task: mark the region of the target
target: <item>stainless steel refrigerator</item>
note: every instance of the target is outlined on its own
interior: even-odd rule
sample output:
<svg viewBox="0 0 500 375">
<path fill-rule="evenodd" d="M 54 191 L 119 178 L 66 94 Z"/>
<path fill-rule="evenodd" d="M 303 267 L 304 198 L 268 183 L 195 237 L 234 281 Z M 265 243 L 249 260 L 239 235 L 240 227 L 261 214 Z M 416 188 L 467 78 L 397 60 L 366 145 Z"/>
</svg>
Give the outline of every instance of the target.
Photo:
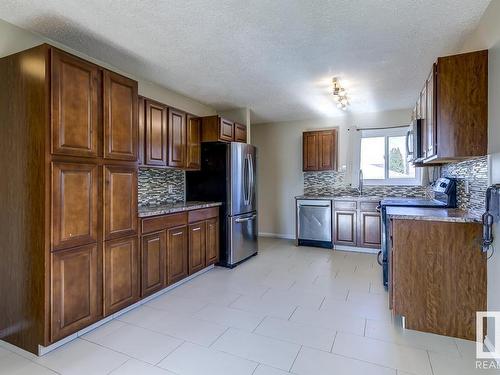
<svg viewBox="0 0 500 375">
<path fill-rule="evenodd" d="M 186 171 L 186 199 L 200 201 L 219 201 L 223 202 L 220 213 L 220 265 L 232 267 L 258 253 L 257 224 L 257 209 L 256 204 L 257 200 L 256 167 L 256 148 L 249 144 L 233 142 L 231 143 L 204 143 L 201 147 L 201 171 Z"/>
</svg>

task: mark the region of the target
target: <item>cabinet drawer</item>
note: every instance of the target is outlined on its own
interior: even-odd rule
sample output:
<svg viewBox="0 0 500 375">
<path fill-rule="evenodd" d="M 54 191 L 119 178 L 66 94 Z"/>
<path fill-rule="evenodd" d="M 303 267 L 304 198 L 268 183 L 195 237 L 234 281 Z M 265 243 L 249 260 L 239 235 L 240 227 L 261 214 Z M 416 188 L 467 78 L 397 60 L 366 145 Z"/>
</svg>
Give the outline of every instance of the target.
<svg viewBox="0 0 500 375">
<path fill-rule="evenodd" d="M 199 221 L 204 220 L 218 216 L 219 208 L 220 207 L 210 207 L 212 208 L 208 208 L 190 211 L 188 213 L 188 219 L 189 223 L 191 223 Z"/>
<path fill-rule="evenodd" d="M 357 208 L 357 202 L 355 201 L 334 201 L 334 208 L 337 210 L 356 210 Z"/>
<path fill-rule="evenodd" d="M 377 210 L 378 202 L 360 202 L 360 210 L 363 211 L 377 212 Z"/>
<path fill-rule="evenodd" d="M 149 233 L 187 224 L 187 216 L 186 212 L 172 214 L 159 216 L 151 218 L 141 219 L 141 230 L 142 234 Z"/>
</svg>

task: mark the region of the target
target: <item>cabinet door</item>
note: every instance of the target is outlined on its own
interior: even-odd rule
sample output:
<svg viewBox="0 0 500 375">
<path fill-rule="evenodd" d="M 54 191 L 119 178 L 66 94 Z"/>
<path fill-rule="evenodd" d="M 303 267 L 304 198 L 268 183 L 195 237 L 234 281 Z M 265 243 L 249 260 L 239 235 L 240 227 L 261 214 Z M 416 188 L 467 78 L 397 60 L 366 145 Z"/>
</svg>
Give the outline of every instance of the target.
<svg viewBox="0 0 500 375">
<path fill-rule="evenodd" d="M 139 298 L 138 250 L 136 237 L 127 238 L 109 241 L 105 243 L 104 250 L 104 315 L 107 316 L 136 302 Z"/>
<path fill-rule="evenodd" d="M 424 87 L 420 94 L 420 108 L 421 128 L 421 132 L 422 156 L 427 159 L 427 90 L 425 84 Z"/>
<path fill-rule="evenodd" d="M 303 132 L 303 171 L 315 171 L 319 170 L 318 149 L 318 132 Z"/>
<path fill-rule="evenodd" d="M 53 250 L 67 248 L 97 242 L 98 238 L 97 230 L 98 222 L 98 169 L 97 165 L 71 163 L 52 163 L 52 207 L 51 211 L 52 227 L 51 245 Z"/>
<path fill-rule="evenodd" d="M 108 159 L 113 159 L 133 161 L 137 161 L 138 129 L 138 105 L 137 82 L 106 70 L 104 73 L 104 157 Z"/>
<path fill-rule="evenodd" d="M 337 158 L 336 156 L 337 152 L 336 148 L 337 140 L 336 133 L 335 129 L 330 131 L 324 131 L 318 132 L 318 160 L 319 170 L 335 170 L 337 166 Z"/>
<path fill-rule="evenodd" d="M 212 264 L 216 264 L 219 260 L 219 218 L 214 218 L 206 221 L 206 267 Z"/>
<path fill-rule="evenodd" d="M 186 113 L 172 109 L 169 109 L 168 138 L 168 165 L 174 167 L 184 167 L 185 163 L 186 149 Z"/>
<path fill-rule="evenodd" d="M 162 289 L 166 282 L 165 278 L 166 270 L 166 231 L 160 231 L 162 232 L 153 233 L 142 237 L 141 255 L 142 273 L 141 294 L 143 297 L 158 291 Z"/>
<path fill-rule="evenodd" d="M 247 141 L 247 128 L 245 125 L 236 123 L 234 125 L 234 140 L 235 142 L 239 142 L 246 143 Z"/>
<path fill-rule="evenodd" d="M 93 323 L 98 318 L 100 309 L 98 289 L 101 272 L 98 266 L 98 245 L 94 244 L 68 250 L 51 253 L 51 342 L 56 341 L 77 331 Z"/>
<path fill-rule="evenodd" d="M 98 141 L 100 114 L 100 103 L 101 71 L 97 66 L 65 53 L 56 49 L 51 49 L 51 87 L 52 103 L 51 126 L 52 154 L 91 157 L 98 157 Z"/>
<path fill-rule="evenodd" d="M 436 142 L 437 130 L 436 128 L 437 124 L 436 120 L 435 101 L 435 70 L 436 65 L 434 64 L 431 72 L 427 80 L 426 87 L 426 110 L 427 114 L 426 119 L 426 154 L 427 158 L 431 157 L 436 155 Z"/>
<path fill-rule="evenodd" d="M 199 170 L 201 167 L 201 119 L 187 114 L 187 135 L 186 158 L 186 168 L 192 170 Z"/>
<path fill-rule="evenodd" d="M 360 231 L 359 246 L 365 247 L 376 248 L 380 248 L 381 244 L 381 221 L 380 214 L 376 212 L 360 212 Z"/>
<path fill-rule="evenodd" d="M 168 283 L 169 285 L 181 280 L 187 276 L 188 276 L 188 249 L 187 226 L 181 226 L 167 230 L 167 258 L 168 266 L 167 264 Z"/>
<path fill-rule="evenodd" d="M 195 224 L 190 224 L 188 228 L 189 234 L 189 274 L 193 274 L 201 270 L 205 267 L 206 237 L 206 228 L 205 221 L 194 223 Z"/>
<path fill-rule="evenodd" d="M 135 234 L 137 230 L 137 168 L 134 166 L 128 166 L 106 165 L 104 168 L 104 219 L 105 239 L 108 240 L 114 238 Z"/>
<path fill-rule="evenodd" d="M 167 108 L 160 104 L 146 99 L 145 105 L 146 117 L 145 124 L 146 132 L 145 130 L 146 154 L 145 163 L 148 165 L 156 165 L 165 166 L 167 163 Z"/>
<path fill-rule="evenodd" d="M 145 154 L 146 142 L 145 137 L 146 129 L 146 114 L 145 103 L 146 101 L 144 97 L 139 97 L 138 102 L 138 118 L 139 116 L 138 125 L 139 132 L 138 139 L 138 164 L 141 166 L 145 164 Z"/>
<path fill-rule="evenodd" d="M 335 211 L 335 223 L 334 227 L 335 237 L 335 244 L 341 244 L 355 246 L 356 244 L 356 211 Z"/>
<path fill-rule="evenodd" d="M 219 136 L 220 140 L 232 142 L 234 139 L 234 123 L 230 121 L 223 118 L 220 118 L 219 131 Z"/>
</svg>

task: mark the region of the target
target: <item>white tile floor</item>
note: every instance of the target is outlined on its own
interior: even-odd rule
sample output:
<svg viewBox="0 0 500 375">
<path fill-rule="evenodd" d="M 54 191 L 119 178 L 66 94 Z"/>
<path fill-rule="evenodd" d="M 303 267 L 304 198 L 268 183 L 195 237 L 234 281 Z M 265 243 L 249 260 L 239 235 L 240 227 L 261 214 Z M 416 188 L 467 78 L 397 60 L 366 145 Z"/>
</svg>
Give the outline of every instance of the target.
<svg viewBox="0 0 500 375">
<path fill-rule="evenodd" d="M 261 238 L 259 255 L 232 270 L 216 268 L 58 349 L 40 358 L 0 343 L 0 374 L 90 374 L 225 375 L 281 375 L 285 374 L 308 375 L 462 375 L 500 373 L 495 371 L 475 370 L 474 343 L 442 336 L 402 330 L 392 318 L 387 306 L 387 295 L 380 283 L 381 271 L 373 255 L 332 251 L 305 247 L 297 248 L 289 241 Z"/>
</svg>

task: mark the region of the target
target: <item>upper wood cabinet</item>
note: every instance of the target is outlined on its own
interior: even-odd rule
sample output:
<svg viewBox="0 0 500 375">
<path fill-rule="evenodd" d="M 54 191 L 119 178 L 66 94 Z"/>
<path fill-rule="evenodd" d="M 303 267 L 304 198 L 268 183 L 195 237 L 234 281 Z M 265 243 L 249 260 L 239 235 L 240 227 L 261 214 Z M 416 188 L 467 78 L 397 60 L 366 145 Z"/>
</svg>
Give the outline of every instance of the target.
<svg viewBox="0 0 500 375">
<path fill-rule="evenodd" d="M 168 132 L 167 111 L 167 107 L 159 103 L 146 99 L 144 104 L 145 112 L 145 165 L 156 165 L 163 166 L 167 165 L 167 139 Z"/>
<path fill-rule="evenodd" d="M 104 104 L 103 108 L 104 112 L 104 158 L 109 159 L 136 161 L 138 156 L 138 103 L 137 82 L 112 72 L 104 70 L 104 89 L 103 94 L 104 100 Z"/>
<path fill-rule="evenodd" d="M 141 276 L 142 280 L 141 285 L 141 296 L 146 296 L 154 293 L 162 289 L 166 282 L 165 276 L 166 274 L 166 231 L 162 229 L 162 231 L 142 236 L 141 257 Z"/>
<path fill-rule="evenodd" d="M 98 238 L 98 166 L 90 164 L 64 163 L 52 163 L 52 207 L 51 211 L 52 223 L 52 250 L 67 248 L 97 242 Z"/>
<path fill-rule="evenodd" d="M 168 286 L 179 281 L 188 276 L 188 234 L 187 225 L 173 228 L 167 230 L 167 260 Z"/>
<path fill-rule="evenodd" d="M 186 160 L 185 165 L 186 169 L 193 170 L 199 170 L 201 167 L 201 118 L 196 117 L 191 115 L 187 115 L 186 124 L 187 129 L 186 134 L 187 134 L 186 151 Z"/>
<path fill-rule="evenodd" d="M 234 122 L 223 118 L 219 116 L 209 116 L 202 118 L 202 136 L 201 138 L 202 142 L 215 142 L 219 141 L 230 142 L 234 141 Z"/>
<path fill-rule="evenodd" d="M 105 242 L 104 251 L 104 315 L 107 316 L 117 311 L 130 305 L 139 299 L 139 270 L 138 272 L 139 256 L 136 236 L 127 238 L 109 241 Z"/>
<path fill-rule="evenodd" d="M 51 49 L 51 136 L 52 154 L 89 157 L 98 157 L 98 145 L 101 114 L 100 110 L 101 90 L 101 71 L 99 67 L 56 49 Z"/>
<path fill-rule="evenodd" d="M 137 230 L 137 168 L 134 166 L 120 165 L 104 165 L 104 236 L 106 240 L 136 234 Z"/>
<path fill-rule="evenodd" d="M 51 319 L 50 330 L 51 341 L 56 341 L 85 327 L 95 322 L 98 318 L 102 304 L 99 301 L 100 294 L 99 289 L 102 269 L 99 264 L 98 248 L 96 244 L 92 244 L 69 250 L 58 251 L 51 254 Z"/>
<path fill-rule="evenodd" d="M 181 168 L 185 166 L 186 148 L 186 115 L 184 112 L 169 108 L 168 113 L 169 113 L 168 132 L 168 166 Z"/>
<path fill-rule="evenodd" d="M 424 88 L 419 94 L 416 106 L 416 117 L 423 120 L 421 138 L 423 157 L 416 162 L 433 163 L 442 163 L 487 155 L 488 75 L 488 50 L 474 52 L 438 58 L 425 82 Z"/>
<path fill-rule="evenodd" d="M 235 142 L 239 142 L 246 143 L 247 141 L 247 126 L 239 123 L 234 123 L 234 140 Z"/>
<path fill-rule="evenodd" d="M 312 171 L 337 170 L 337 129 L 330 129 L 332 130 L 316 131 L 303 132 L 303 171 Z"/>
</svg>

